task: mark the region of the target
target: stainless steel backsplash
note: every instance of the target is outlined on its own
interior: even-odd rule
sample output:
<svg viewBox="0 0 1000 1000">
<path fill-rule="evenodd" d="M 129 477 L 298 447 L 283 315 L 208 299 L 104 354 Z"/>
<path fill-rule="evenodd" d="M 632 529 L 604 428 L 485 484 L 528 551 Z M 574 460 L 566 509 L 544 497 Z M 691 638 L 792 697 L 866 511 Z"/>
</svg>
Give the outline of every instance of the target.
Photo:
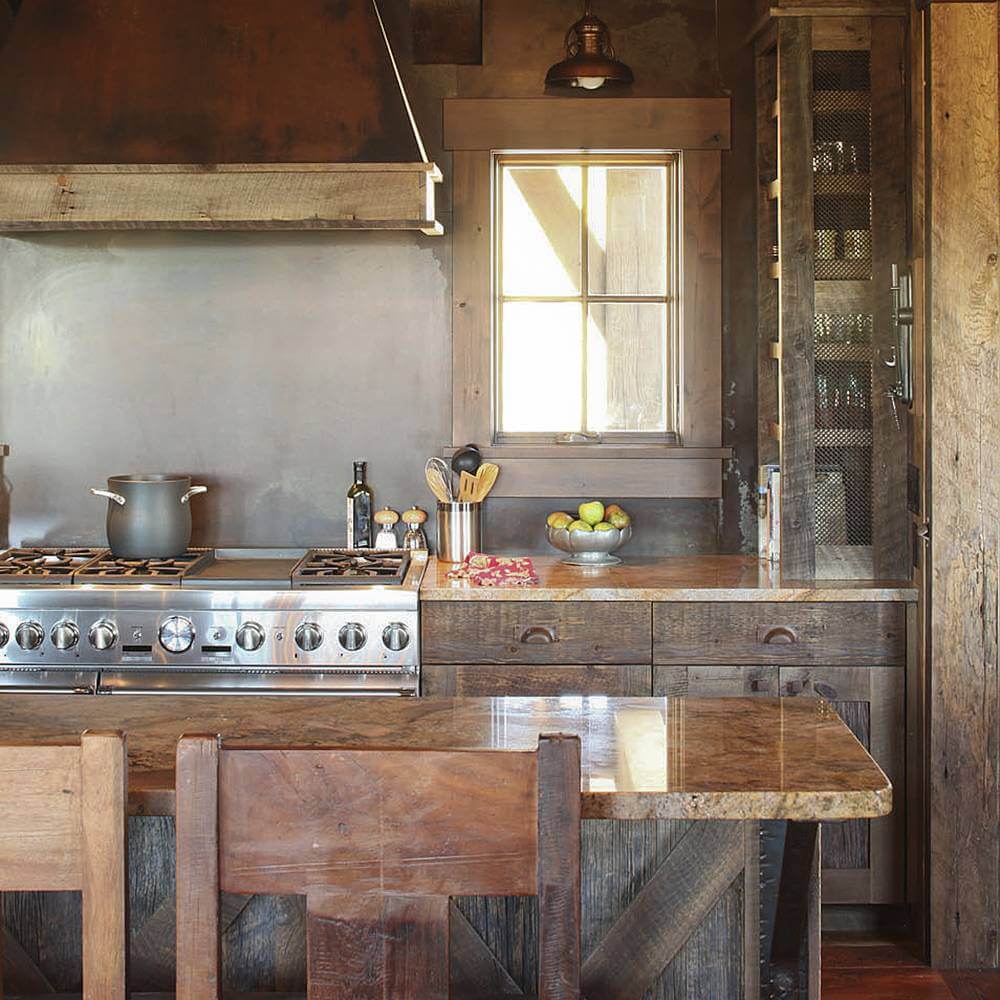
<svg viewBox="0 0 1000 1000">
<path fill-rule="evenodd" d="M 450 437 L 450 242 L 406 234 L 134 234 L 55 234 L 0 240 L 0 439 L 10 443 L 0 515 L 9 507 L 8 539 L 13 543 L 103 543 L 105 506 L 86 491 L 111 475 L 138 472 L 184 472 L 210 487 L 209 493 L 192 501 L 196 544 L 344 544 L 346 495 L 353 458 L 367 458 L 378 505 L 432 507 L 423 478 L 423 462 Z M 641 502 L 631 504 L 638 516 L 634 552 L 715 551 L 719 505 L 713 501 Z M 502 551 L 546 552 L 543 515 L 563 502 L 493 500 L 487 518 L 486 545 Z"/>
</svg>

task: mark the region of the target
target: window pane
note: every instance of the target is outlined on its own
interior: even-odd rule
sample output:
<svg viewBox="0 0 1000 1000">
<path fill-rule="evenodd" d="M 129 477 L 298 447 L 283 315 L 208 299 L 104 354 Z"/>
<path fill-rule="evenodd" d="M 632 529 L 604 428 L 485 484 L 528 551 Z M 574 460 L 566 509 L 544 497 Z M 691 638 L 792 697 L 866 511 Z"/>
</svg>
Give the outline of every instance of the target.
<svg viewBox="0 0 1000 1000">
<path fill-rule="evenodd" d="M 595 431 L 663 432 L 667 430 L 667 356 L 668 346 L 667 307 L 659 303 L 604 304 L 591 304 L 588 323 L 588 429 Z"/>
<path fill-rule="evenodd" d="M 589 279 L 591 295 L 667 295 L 667 167 L 631 167 L 590 167 L 588 178 Z"/>
<path fill-rule="evenodd" d="M 580 430 L 582 408 L 582 306 L 577 303 L 505 303 L 503 307 L 501 345 L 501 430 L 507 433 L 544 432 L 555 433 Z"/>
<path fill-rule="evenodd" d="M 544 167 L 528 166 L 502 169 L 502 293 L 509 296 L 569 296 L 581 294 L 581 232 L 582 170 L 576 166 Z"/>
</svg>

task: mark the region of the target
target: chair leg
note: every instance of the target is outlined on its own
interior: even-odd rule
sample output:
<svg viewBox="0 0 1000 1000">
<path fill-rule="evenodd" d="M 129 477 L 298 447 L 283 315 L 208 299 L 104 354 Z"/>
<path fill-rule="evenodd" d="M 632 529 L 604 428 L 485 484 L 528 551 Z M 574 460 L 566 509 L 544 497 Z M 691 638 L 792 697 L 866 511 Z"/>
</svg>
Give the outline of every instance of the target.
<svg viewBox="0 0 1000 1000">
<path fill-rule="evenodd" d="M 86 734 L 81 738 L 81 811 L 83 852 L 82 918 L 83 938 L 83 1000 L 125 1000 L 126 992 L 128 936 L 127 911 L 127 874 L 126 757 L 125 740 L 118 734 Z"/>
<path fill-rule="evenodd" d="M 373 893 L 356 895 L 320 890 L 307 896 L 308 1000 L 405 1000 L 449 1000 L 449 897 Z"/>
<path fill-rule="evenodd" d="M 580 996 L 581 972 L 581 927 L 580 835 L 581 813 L 580 780 L 580 740 L 575 736 L 541 735 L 538 748 L 538 813 L 539 975 L 538 992 L 539 1000 L 577 1000 Z"/>
</svg>

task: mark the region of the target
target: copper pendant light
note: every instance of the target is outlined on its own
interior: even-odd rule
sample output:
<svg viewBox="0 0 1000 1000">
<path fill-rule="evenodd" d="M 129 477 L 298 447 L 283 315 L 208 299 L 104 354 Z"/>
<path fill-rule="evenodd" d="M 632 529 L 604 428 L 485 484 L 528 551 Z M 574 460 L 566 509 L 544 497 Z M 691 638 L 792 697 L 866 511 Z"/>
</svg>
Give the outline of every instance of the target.
<svg viewBox="0 0 1000 1000">
<path fill-rule="evenodd" d="M 607 25 L 591 13 L 591 1 L 586 0 L 584 14 L 568 31 L 565 40 L 567 58 L 551 67 L 548 71 L 545 82 L 547 87 L 578 87 L 594 91 L 605 85 L 621 86 L 631 84 L 634 78 L 631 69 L 622 62 L 616 59 Z"/>
</svg>

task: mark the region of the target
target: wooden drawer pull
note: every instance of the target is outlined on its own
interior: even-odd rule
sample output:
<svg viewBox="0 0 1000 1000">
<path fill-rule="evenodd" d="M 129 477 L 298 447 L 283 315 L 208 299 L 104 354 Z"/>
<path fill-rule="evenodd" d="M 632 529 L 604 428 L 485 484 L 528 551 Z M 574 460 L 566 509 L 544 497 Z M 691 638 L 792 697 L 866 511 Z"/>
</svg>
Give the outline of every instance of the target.
<svg viewBox="0 0 1000 1000">
<path fill-rule="evenodd" d="M 775 626 L 771 627 L 761 626 L 757 627 L 758 641 L 763 644 L 772 645 L 777 645 L 794 644 L 798 642 L 798 634 L 793 628 L 785 626 Z"/>
<path fill-rule="evenodd" d="M 789 680 L 785 686 L 785 693 L 789 696 L 795 696 L 804 692 L 805 688 L 805 683 L 800 680 Z"/>
<path fill-rule="evenodd" d="M 559 641 L 557 631 L 555 627 L 549 626 L 536 625 L 524 628 L 519 637 L 520 644 L 551 644 Z"/>
</svg>

